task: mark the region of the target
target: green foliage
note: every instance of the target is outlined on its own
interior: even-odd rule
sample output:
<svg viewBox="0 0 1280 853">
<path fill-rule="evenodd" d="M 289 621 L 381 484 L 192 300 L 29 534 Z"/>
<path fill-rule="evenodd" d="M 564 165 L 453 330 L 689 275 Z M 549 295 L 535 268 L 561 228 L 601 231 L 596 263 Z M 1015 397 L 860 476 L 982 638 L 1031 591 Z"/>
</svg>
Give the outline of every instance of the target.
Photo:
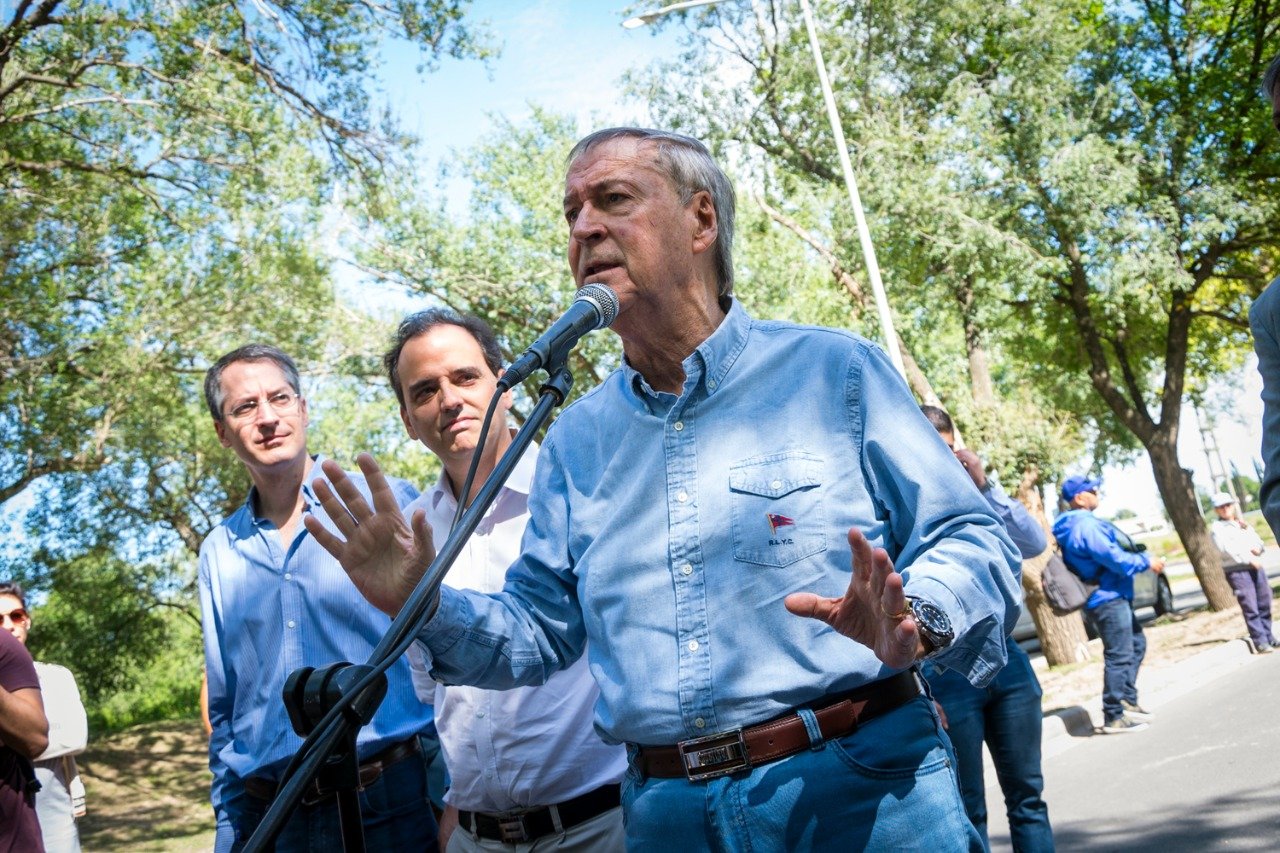
<svg viewBox="0 0 1280 853">
<path fill-rule="evenodd" d="M 136 723 L 191 712 L 199 684 L 202 653 L 196 603 L 181 592 L 182 581 L 161 567 L 128 562 L 101 548 L 63 561 L 44 551 L 13 575 L 28 583 L 28 599 L 34 606 L 29 644 L 34 658 L 67 666 L 75 676 L 94 730 L 111 730 Z"/>
<path fill-rule="evenodd" d="M 142 665 L 133 662 L 135 676 L 129 685 L 107 694 L 95 702 L 86 704 L 91 732 L 95 735 L 119 731 L 144 722 L 177 719 L 199 720 L 199 699 L 203 661 L 203 648 L 199 626 L 187 618 L 166 613 L 166 630 L 159 653 Z"/>
<path fill-rule="evenodd" d="M 493 328 L 507 362 L 520 353 L 571 304 L 576 288 L 566 262 L 567 233 L 561 204 L 566 157 L 577 136 L 572 120 L 537 108 L 529 122 L 519 127 L 496 116 L 497 127 L 486 142 L 455 156 L 446 174 L 467 179 L 472 188 L 465 219 L 460 221 L 445 210 L 443 198 L 415 189 L 414 181 L 399 181 L 378 198 L 368 200 L 366 238 L 354 249 L 364 269 L 381 280 L 425 296 L 430 303 L 481 316 Z M 598 334 L 583 338 L 569 360 L 575 376 L 574 398 L 598 383 L 619 363 L 620 348 L 614 335 Z M 527 397 L 517 399 L 512 415 L 521 421 L 533 406 Z"/>
<path fill-rule="evenodd" d="M 408 141 L 374 105 L 378 51 L 391 39 L 408 40 L 420 49 L 426 68 L 442 56 L 483 57 L 491 50 L 482 34 L 462 21 L 467 0 L 396 0 L 391 4 L 199 0 L 179 2 L 21 2 L 0 25 L 0 275 L 0 502 L 23 495 L 23 530 L 0 554 L 38 595 L 47 595 L 33 645 L 75 671 L 98 723 L 113 726 L 170 712 L 190 693 L 192 664 L 199 656 L 194 600 L 195 553 L 210 528 L 245 499 L 249 478 L 231 453 L 218 445 L 200 394 L 203 372 L 217 356 L 250 341 L 270 342 L 290 352 L 329 399 L 318 407 L 337 446 L 355 446 L 355 430 L 368 425 L 376 442 L 392 447 L 393 429 L 374 430 L 370 405 L 394 428 L 385 400 L 366 388 L 381 338 L 351 338 L 367 322 L 352 317 L 335 300 L 322 228 L 325 207 L 339 180 L 372 185 Z M 426 468 L 414 460 L 397 469 L 419 476 Z"/>
<path fill-rule="evenodd" d="M 1250 299 L 1276 272 L 1280 211 L 1280 149 L 1256 88 L 1267 59 L 1280 51 L 1280 9 L 1222 2 L 1175 6 L 1047 2 L 989 4 L 909 1 L 890 5 L 815 2 L 822 47 L 854 153 L 854 166 L 903 339 L 973 443 L 1007 475 L 1053 475 L 1088 446 L 1095 463 L 1127 457 L 1141 446 L 1151 452 L 1166 505 L 1184 510 L 1188 494 L 1175 453 L 1181 403 L 1241 363 L 1249 345 L 1245 313 Z M 682 57 L 633 77 L 633 89 L 652 98 L 658 121 L 705 138 L 759 167 L 754 180 L 766 187 L 772 206 L 825 238 L 848 271 L 861 268 L 850 217 L 833 196 L 840 179 L 804 29 L 791 4 L 765 1 L 686 12 L 691 28 Z M 1187 511 L 1174 512 L 1188 534 Z"/>
</svg>

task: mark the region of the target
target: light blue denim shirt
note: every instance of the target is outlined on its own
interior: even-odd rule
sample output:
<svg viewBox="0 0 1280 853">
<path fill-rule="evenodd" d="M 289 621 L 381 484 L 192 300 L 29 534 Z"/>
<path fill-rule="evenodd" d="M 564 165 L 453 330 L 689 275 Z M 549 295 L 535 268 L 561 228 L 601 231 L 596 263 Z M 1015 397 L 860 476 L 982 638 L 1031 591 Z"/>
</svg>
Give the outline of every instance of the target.
<svg viewBox="0 0 1280 853">
<path fill-rule="evenodd" d="M 303 741 L 293 731 L 280 694 L 287 678 L 294 669 L 343 661 L 364 663 L 389 626 L 389 618 L 366 602 L 338 564 L 300 524 L 289 546 L 283 547 L 274 524 L 254 512 L 255 494 L 252 490 L 246 502 L 206 538 L 200 551 L 199 578 L 211 721 L 210 762 L 213 778 L 211 797 L 221 834 L 224 830 L 222 803 L 243 793 L 241 779 L 259 774 L 275 779 Z M 433 708 L 419 701 L 414 691 L 407 659 L 402 658 L 387 671 L 389 692 L 370 724 L 359 731 L 358 747 L 364 758 L 429 727 Z M 316 456 L 311 475 L 301 487 L 307 508 L 333 532 L 337 532 L 312 491 L 311 479 L 325 477 Z M 410 503 L 418 493 L 407 481 L 388 479 L 401 507 Z M 362 477 L 351 477 L 368 500 L 369 492 Z"/>
<path fill-rule="evenodd" d="M 839 597 L 851 579 L 850 526 L 890 552 L 911 593 L 938 604 L 950 617 L 958 639 L 937 661 L 985 684 L 1005 661 L 1005 619 L 1017 618 L 1016 553 L 997 518 L 924 416 L 883 353 L 856 335 L 828 329 L 752 320 L 736 301 L 720 327 L 684 362 L 687 378 L 680 396 L 655 392 L 627 365 L 567 410 L 550 429 L 539 458 L 522 555 L 510 569 L 504 591 L 493 596 L 443 588 L 439 609 L 420 635 L 438 681 L 498 687 L 538 682 L 580 655 L 587 639 L 589 664 L 601 690 L 596 725 L 607 740 L 663 745 L 773 718 L 793 707 L 891 675 L 869 650 L 818 621 L 794 616 L 783 607 L 784 596 L 798 590 Z"/>
</svg>

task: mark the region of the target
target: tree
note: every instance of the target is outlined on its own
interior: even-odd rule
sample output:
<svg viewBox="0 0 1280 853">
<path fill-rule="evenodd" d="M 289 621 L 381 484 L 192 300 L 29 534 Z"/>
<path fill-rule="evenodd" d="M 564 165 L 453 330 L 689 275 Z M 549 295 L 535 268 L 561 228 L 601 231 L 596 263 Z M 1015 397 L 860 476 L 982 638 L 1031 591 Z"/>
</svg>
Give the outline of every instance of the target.
<svg viewBox="0 0 1280 853">
<path fill-rule="evenodd" d="M 24 1 L 0 32 L 0 218 L 0 285 L 0 502 L 49 474 L 95 471 L 109 460 L 126 411 L 159 373 L 183 371 L 228 340 L 276 330 L 325 292 L 324 269 L 313 243 L 319 206 L 334 175 L 372 179 L 401 143 L 393 124 L 374 114 L 369 94 L 373 49 L 394 34 L 419 44 L 428 62 L 440 55 L 482 55 L 485 49 L 459 22 L 464 1 L 298 4 L 217 0 L 175 4 Z M 264 299 L 263 281 L 278 281 L 281 290 Z"/>
<path fill-rule="evenodd" d="M 887 267 L 933 295 L 938 308 L 946 291 L 962 311 L 966 343 L 983 339 L 1037 396 L 1088 425 L 1096 461 L 1146 449 L 1166 505 L 1215 609 L 1231 601 L 1176 451 L 1181 401 L 1239 363 L 1247 341 L 1243 312 L 1249 297 L 1273 274 L 1280 198 L 1275 147 L 1254 88 L 1266 59 L 1277 51 L 1277 9 L 1215 2 L 1188 7 L 1029 3 L 989 7 L 956 0 L 948 3 L 823 7 L 824 49 L 843 103 L 856 102 L 851 138 L 862 140 L 856 166 Z M 791 61 L 800 37 L 774 4 L 761 4 L 758 17 L 720 7 L 699 19 L 703 27 L 724 24 L 716 38 L 746 62 L 752 85 L 718 89 L 709 83 L 691 100 L 665 82 L 664 113 L 689 127 L 756 146 L 791 173 L 822 181 L 837 179 L 820 132 L 811 74 Z M 681 58 L 697 70 L 706 59 L 705 41 Z M 891 289 L 900 316 L 912 295 Z M 932 318 L 920 317 L 905 327 L 929 328 Z M 980 401 L 986 390 L 977 383 L 971 396 Z"/>
<path fill-rule="evenodd" d="M 490 48 L 461 18 L 467 0 L 395 0 L 391 4 L 199 0 L 181 3 L 20 1 L 0 27 L 0 302 L 0 504 L 25 493 L 32 504 L 9 570 L 28 579 L 61 629 L 47 639 L 68 662 L 119 654 L 112 678 L 137 678 L 144 658 L 163 645 L 142 614 L 166 611 L 193 617 L 194 553 L 209 528 L 246 498 L 247 479 L 238 463 L 215 442 L 199 389 L 204 370 L 218 355 L 253 339 L 272 342 L 291 352 L 336 393 L 320 415 L 334 424 L 358 424 L 382 335 L 353 343 L 345 333 L 353 324 L 335 298 L 321 226 L 327 200 L 338 183 L 374 184 L 409 142 L 378 109 L 373 85 L 378 47 L 395 37 L 418 45 L 426 68 L 444 55 L 484 57 Z M 126 612 L 88 602 L 78 591 L 82 579 L 87 590 L 112 587 Z M 127 628 L 135 615 L 140 645 L 102 646 Z M 93 688 L 97 697 L 126 685 L 111 680 Z"/>
<path fill-rule="evenodd" d="M 576 288 L 566 261 L 567 232 L 561 204 L 566 157 L 576 139 L 573 119 L 537 108 L 527 124 L 519 126 L 499 117 L 489 140 L 455 156 L 445 175 L 466 178 L 472 187 L 465 218 L 447 211 L 445 197 L 414 189 L 414 180 L 391 181 L 383 194 L 365 200 L 360 240 L 353 248 L 362 270 L 381 281 L 423 296 L 432 303 L 479 316 L 493 328 L 508 363 L 517 356 L 571 304 Z M 620 348 L 614 335 L 595 334 L 581 340 L 568 361 L 576 379 L 571 400 L 598 384 L 619 363 Z M 511 413 L 520 422 L 532 408 L 528 396 L 519 397 Z"/>
<path fill-rule="evenodd" d="M 856 128 L 850 137 L 861 141 L 855 167 L 887 283 L 909 383 L 922 402 L 945 405 L 961 422 L 967 444 L 979 448 L 1008 486 L 1043 520 L 1039 485 L 1081 452 L 1083 437 L 1077 422 L 1048 398 L 1019 382 L 1003 351 L 999 327 L 1009 321 L 1012 299 L 1033 280 L 1040 261 L 986 220 L 997 212 L 995 203 L 965 193 L 966 175 L 951 153 L 950 126 L 931 123 L 925 110 L 904 110 L 902 102 L 919 107 L 928 99 L 895 78 L 907 74 L 882 56 L 913 55 L 912 83 L 945 91 L 945 79 L 931 69 L 946 62 L 951 43 L 936 34 L 969 23 L 949 17 L 985 17 L 944 10 L 939 21 L 932 18 L 933 8 L 907 8 L 917 19 L 899 19 L 900 7 L 821 10 L 824 21 L 837 21 L 844 37 L 822 47 L 840 90 L 837 97 Z M 652 98 L 660 122 L 683 129 L 752 164 L 749 193 L 778 225 L 795 235 L 829 266 L 831 281 L 846 293 L 851 310 L 847 325 L 878 338 L 867 303 L 853 223 L 826 122 L 812 120 L 824 112 L 804 31 L 788 23 L 780 5 L 756 4 L 760 14 L 748 15 L 743 7 L 721 7 L 704 15 L 682 58 L 633 79 L 633 87 Z M 1080 616 L 1055 617 L 1040 593 L 1038 563 L 1030 561 L 1023 567 L 1027 602 L 1040 627 L 1043 647 L 1052 662 L 1074 661 L 1085 638 Z M 731 57 L 735 70 L 710 75 L 709 64 L 726 62 Z M 691 69 L 689 85 L 670 86 L 670 78 Z M 894 76 L 890 91 L 877 91 L 875 80 Z M 874 46 L 862 39 L 861 27 L 874 32 Z"/>
</svg>

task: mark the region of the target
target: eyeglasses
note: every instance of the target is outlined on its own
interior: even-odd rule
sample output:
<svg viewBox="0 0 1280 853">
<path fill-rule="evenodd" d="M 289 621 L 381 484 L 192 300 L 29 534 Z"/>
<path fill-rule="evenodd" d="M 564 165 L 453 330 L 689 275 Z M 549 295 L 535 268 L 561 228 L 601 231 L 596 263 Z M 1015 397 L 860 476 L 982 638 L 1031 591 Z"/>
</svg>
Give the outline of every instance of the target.
<svg viewBox="0 0 1280 853">
<path fill-rule="evenodd" d="M 23 608 L 19 608 L 7 613 L 0 613 L 0 625 L 3 625 L 5 621 L 11 621 L 15 626 L 28 624 L 30 618 L 28 612 Z"/>
<path fill-rule="evenodd" d="M 296 410 L 300 396 L 294 393 L 285 391 L 278 391 L 267 396 L 267 402 L 273 411 L 279 415 L 289 414 Z M 259 399 L 245 401 L 232 408 L 228 414 L 228 418 L 239 421 L 253 420 L 257 415 L 259 410 Z"/>
</svg>

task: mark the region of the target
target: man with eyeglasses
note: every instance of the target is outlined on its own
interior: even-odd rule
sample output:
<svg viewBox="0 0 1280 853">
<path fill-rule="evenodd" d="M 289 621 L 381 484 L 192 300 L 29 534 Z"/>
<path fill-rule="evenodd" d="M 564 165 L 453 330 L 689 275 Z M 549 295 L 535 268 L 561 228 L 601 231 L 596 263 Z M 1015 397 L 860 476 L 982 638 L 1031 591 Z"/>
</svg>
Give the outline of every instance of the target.
<svg viewBox="0 0 1280 853">
<path fill-rule="evenodd" d="M 316 506 L 311 480 L 322 475 L 318 457 L 307 453 L 308 408 L 293 359 L 275 347 L 249 344 L 222 357 L 206 372 L 204 393 L 218 439 L 243 462 L 253 484 L 245 504 L 207 536 L 200 553 L 199 573 L 211 724 L 210 765 L 213 775 L 211 798 L 217 820 L 216 851 L 239 850 L 253 833 L 273 799 L 280 774 L 302 742 L 292 729 L 280 697 L 286 678 L 294 669 L 343 661 L 364 662 L 389 626 L 389 618 L 367 604 L 339 566 L 311 537 L 301 521 Z M 419 737 L 424 731 L 434 737 L 431 707 L 415 697 L 407 661 L 402 659 L 387 672 L 388 694 L 371 723 L 361 730 L 358 742 L 363 787 L 360 798 L 366 844 L 372 850 L 435 850 L 437 826 L 426 795 L 426 774 Z M 277 840 L 277 851 L 336 850 L 343 844 L 333 792 L 313 785 Z M 401 480 L 390 480 L 391 490 L 401 507 L 415 499 L 417 490 Z"/>
<path fill-rule="evenodd" d="M 1067 565 L 1084 580 L 1099 585 L 1085 604 L 1084 617 L 1102 641 L 1104 650 L 1103 731 L 1110 734 L 1135 732 L 1146 729 L 1153 715 L 1138 704 L 1136 678 L 1146 650 L 1146 639 L 1142 628 L 1133 612 L 1133 576 L 1146 570 L 1163 571 L 1164 560 L 1128 551 L 1119 546 L 1114 525 L 1095 516 L 1101 480 L 1073 474 L 1061 486 L 1061 498 L 1071 508 L 1054 519 L 1053 531 Z"/>
</svg>

